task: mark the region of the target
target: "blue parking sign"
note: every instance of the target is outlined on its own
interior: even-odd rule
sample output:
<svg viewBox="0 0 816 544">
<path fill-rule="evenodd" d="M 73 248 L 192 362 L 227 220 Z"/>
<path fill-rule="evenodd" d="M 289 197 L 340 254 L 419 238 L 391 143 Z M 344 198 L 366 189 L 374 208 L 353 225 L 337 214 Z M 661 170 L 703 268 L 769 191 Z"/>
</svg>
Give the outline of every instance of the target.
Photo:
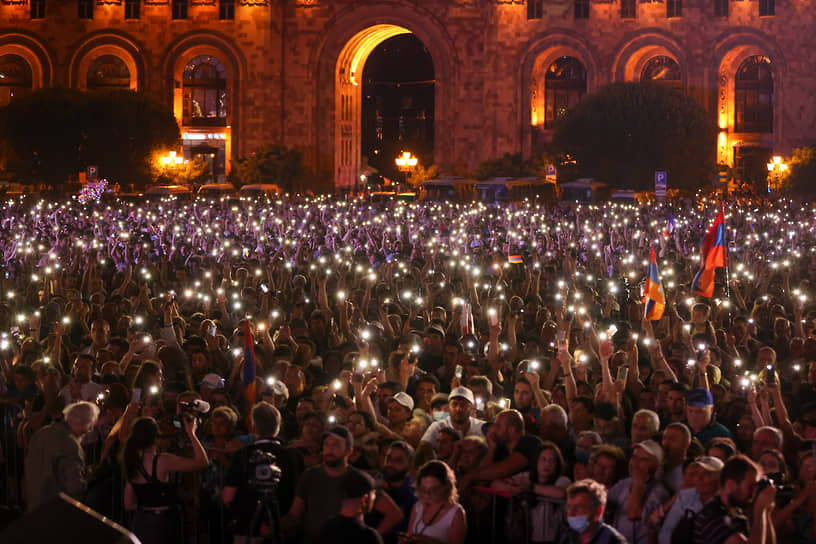
<svg viewBox="0 0 816 544">
<path fill-rule="evenodd" d="M 96 166 L 88 166 L 87 169 L 87 177 L 90 179 L 97 179 L 98 177 L 98 167 Z"/>
</svg>

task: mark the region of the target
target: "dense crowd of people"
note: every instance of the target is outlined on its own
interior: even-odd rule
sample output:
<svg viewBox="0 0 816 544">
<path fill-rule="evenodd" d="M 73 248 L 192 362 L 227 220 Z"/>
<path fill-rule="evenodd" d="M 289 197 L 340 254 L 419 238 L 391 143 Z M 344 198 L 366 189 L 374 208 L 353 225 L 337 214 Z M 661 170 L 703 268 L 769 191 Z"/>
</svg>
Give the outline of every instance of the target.
<svg viewBox="0 0 816 544">
<path fill-rule="evenodd" d="M 816 272 L 816 208 L 788 201 L 727 201 L 724 231 L 729 267 L 718 270 L 713 297 L 695 295 L 690 283 L 701 265 L 700 244 L 719 207 L 706 198 L 642 205 L 522 202 L 494 208 L 477 203 L 385 203 L 327 198 L 264 200 L 109 200 L 91 204 L 23 199 L 3 201 L 0 211 L 0 474 L 0 504 L 29 513 L 64 493 L 129 528 L 146 544 L 170 542 L 575 543 L 816 542 L 816 307 L 811 300 Z M 666 301 L 662 318 L 649 321 L 642 299 L 652 247 Z"/>
</svg>

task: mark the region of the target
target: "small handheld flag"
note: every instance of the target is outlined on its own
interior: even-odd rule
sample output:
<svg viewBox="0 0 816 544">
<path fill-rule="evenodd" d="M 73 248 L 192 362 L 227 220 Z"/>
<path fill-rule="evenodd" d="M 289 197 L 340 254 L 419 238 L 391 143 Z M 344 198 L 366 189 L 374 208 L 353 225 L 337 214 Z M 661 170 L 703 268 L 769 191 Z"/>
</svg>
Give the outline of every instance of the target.
<svg viewBox="0 0 816 544">
<path fill-rule="evenodd" d="M 512 264 L 521 264 L 523 263 L 523 259 L 521 255 L 512 255 L 508 256 L 508 262 Z"/>
<path fill-rule="evenodd" d="M 659 278 L 659 273 L 654 248 L 650 247 L 650 259 L 646 281 L 644 288 L 644 295 L 642 301 L 646 307 L 645 318 L 650 321 L 656 321 L 662 318 L 665 307 L 665 296 L 663 288 Z"/>
<path fill-rule="evenodd" d="M 675 231 L 676 225 L 674 217 L 672 212 L 670 210 L 669 216 L 666 227 L 664 230 L 664 237 L 669 237 Z"/>
</svg>

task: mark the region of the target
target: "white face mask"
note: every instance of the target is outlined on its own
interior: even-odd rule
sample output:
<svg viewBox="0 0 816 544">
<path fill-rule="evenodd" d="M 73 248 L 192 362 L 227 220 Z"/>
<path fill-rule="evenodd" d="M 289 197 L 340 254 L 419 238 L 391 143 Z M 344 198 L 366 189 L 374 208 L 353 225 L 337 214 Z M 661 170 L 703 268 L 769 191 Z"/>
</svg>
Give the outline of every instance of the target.
<svg viewBox="0 0 816 544">
<path fill-rule="evenodd" d="M 572 529 L 580 534 L 587 530 L 590 525 L 589 519 L 587 515 L 580 516 L 568 516 L 568 523 L 571 529 Z"/>
</svg>

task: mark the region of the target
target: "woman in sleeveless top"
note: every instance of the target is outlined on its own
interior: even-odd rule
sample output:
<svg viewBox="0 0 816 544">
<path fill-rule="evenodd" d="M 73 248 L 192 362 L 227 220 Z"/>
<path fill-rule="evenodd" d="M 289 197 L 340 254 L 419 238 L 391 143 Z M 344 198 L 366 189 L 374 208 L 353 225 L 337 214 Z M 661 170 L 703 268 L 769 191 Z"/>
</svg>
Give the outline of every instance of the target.
<svg viewBox="0 0 816 544">
<path fill-rule="evenodd" d="M 130 511 L 134 511 L 132 530 L 143 544 L 176 544 L 179 540 L 180 516 L 175 508 L 176 494 L 175 484 L 169 483 L 170 472 L 188 472 L 204 469 L 208 464 L 206 452 L 195 434 L 197 423 L 194 418 L 184 418 L 184 429 L 192 444 L 194 455 L 193 459 L 157 452 L 158 426 L 153 418 L 138 418 L 134 422 L 123 452 L 123 466 L 126 483 L 124 498 L 125 508 Z"/>
<path fill-rule="evenodd" d="M 463 507 L 458 503 L 455 476 L 451 468 L 442 461 L 433 460 L 420 467 L 417 476 L 416 493 L 418 500 L 412 511 L 407 533 L 401 536 L 400 544 L 463 544 L 466 534 L 466 519 Z"/>
</svg>

